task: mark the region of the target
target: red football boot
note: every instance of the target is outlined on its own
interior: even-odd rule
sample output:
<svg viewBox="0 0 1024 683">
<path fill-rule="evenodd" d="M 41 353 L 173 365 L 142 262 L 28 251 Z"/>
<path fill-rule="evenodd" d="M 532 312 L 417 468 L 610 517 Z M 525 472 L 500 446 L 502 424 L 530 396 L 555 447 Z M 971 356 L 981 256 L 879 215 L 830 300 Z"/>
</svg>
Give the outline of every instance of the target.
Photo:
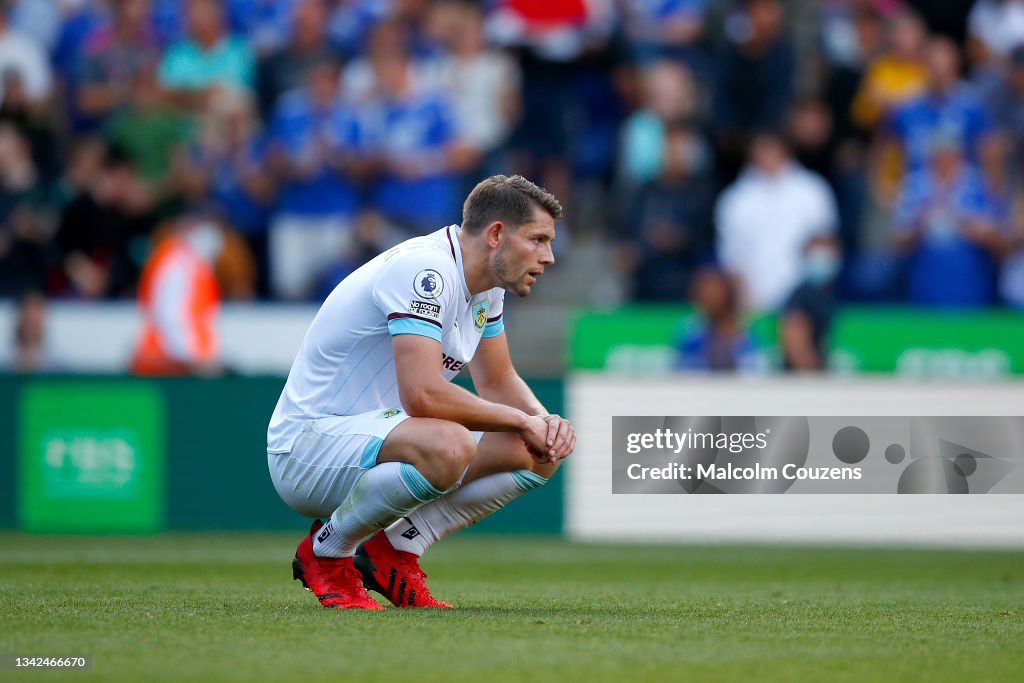
<svg viewBox="0 0 1024 683">
<path fill-rule="evenodd" d="M 391 544 L 384 531 L 382 529 L 358 547 L 354 560 L 355 567 L 361 572 L 365 586 L 382 594 L 397 607 L 419 607 L 454 608 L 455 606 L 445 602 L 436 600 L 431 594 L 425 582 L 427 576 L 419 566 L 419 557 L 412 553 L 396 550 Z"/>
<path fill-rule="evenodd" d="M 305 588 L 313 592 L 324 607 L 380 610 L 385 609 L 369 596 L 363 584 L 360 572 L 354 568 L 352 557 L 342 558 L 318 557 L 313 552 L 313 536 L 323 525 L 320 520 L 315 520 L 311 526 L 310 533 L 299 544 L 292 564 L 293 570 L 293 578 L 300 581 Z"/>
</svg>

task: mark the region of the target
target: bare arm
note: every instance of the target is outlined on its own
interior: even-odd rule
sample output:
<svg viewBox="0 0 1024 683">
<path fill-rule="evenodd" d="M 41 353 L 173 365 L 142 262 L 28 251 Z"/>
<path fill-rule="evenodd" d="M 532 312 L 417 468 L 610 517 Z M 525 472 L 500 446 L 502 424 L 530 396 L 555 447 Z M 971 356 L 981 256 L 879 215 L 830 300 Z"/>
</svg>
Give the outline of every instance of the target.
<svg viewBox="0 0 1024 683">
<path fill-rule="evenodd" d="M 963 221 L 960 228 L 961 232 L 966 239 L 987 250 L 997 257 L 1003 255 L 1007 249 L 1008 241 L 998 228 L 993 221 L 982 218 L 970 217 Z"/>
<path fill-rule="evenodd" d="M 554 461 L 565 457 L 574 450 L 576 438 L 574 430 L 570 422 L 560 416 L 549 414 L 527 385 L 514 369 L 510 356 L 506 336 L 503 332 L 495 336 L 481 339 L 475 355 L 469 367 L 477 392 L 487 400 L 516 407 L 530 415 L 542 417 L 547 425 L 547 454 L 531 449 L 531 455 L 541 461 Z"/>
<path fill-rule="evenodd" d="M 823 368 L 823 362 L 813 344 L 811 332 L 811 323 L 807 315 L 801 312 L 791 312 L 783 315 L 780 321 L 780 334 L 783 344 L 783 352 L 795 370 L 819 370 Z"/>
<path fill-rule="evenodd" d="M 516 372 L 512 364 L 505 334 L 501 333 L 496 336 L 482 339 L 469 368 L 474 384 L 479 395 L 489 401 L 515 407 L 530 415 L 543 416 L 549 414 L 529 387 Z"/>
<path fill-rule="evenodd" d="M 525 412 L 512 406 L 497 404 L 481 398 L 445 380 L 440 372 L 442 357 L 440 344 L 427 337 L 410 334 L 392 336 L 392 343 L 401 403 L 410 416 L 442 419 L 458 423 L 471 430 L 484 431 L 505 431 L 526 434 L 538 428 L 536 417 L 532 420 Z"/>
</svg>

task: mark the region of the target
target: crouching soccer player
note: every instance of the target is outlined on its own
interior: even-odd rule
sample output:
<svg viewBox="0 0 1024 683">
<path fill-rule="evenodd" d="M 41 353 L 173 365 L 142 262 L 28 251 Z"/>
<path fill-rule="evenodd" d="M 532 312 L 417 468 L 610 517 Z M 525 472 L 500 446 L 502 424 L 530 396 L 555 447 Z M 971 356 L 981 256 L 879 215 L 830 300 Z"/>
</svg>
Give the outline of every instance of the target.
<svg viewBox="0 0 1024 683">
<path fill-rule="evenodd" d="M 274 486 L 284 501 L 299 514 L 319 518 L 297 548 L 292 572 L 326 607 L 383 609 L 366 591 L 367 586 L 401 607 L 452 607 L 430 595 L 418 559 L 434 542 L 492 513 L 526 491 L 544 484 L 575 445 L 575 432 L 567 420 L 547 412 L 511 365 L 502 319 L 504 292 L 526 297 L 545 268 L 553 263 L 554 221 L 562 215 L 557 199 L 522 177 L 494 176 L 479 183 L 464 202 L 462 223 L 405 242 L 376 257 L 342 281 L 327 298 L 307 332 L 271 420 L 268 432 L 268 462 Z M 467 363 L 479 397 L 449 382 Z"/>
</svg>

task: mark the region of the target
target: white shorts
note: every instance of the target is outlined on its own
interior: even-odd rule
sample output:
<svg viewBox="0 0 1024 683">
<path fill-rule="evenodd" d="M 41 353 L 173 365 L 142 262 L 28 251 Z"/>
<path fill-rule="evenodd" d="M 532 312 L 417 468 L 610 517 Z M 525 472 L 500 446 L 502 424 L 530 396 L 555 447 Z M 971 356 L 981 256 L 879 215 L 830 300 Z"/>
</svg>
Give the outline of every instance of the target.
<svg viewBox="0 0 1024 683">
<path fill-rule="evenodd" d="M 351 416 L 333 416 L 309 421 L 289 453 L 268 453 L 268 465 L 275 489 L 284 502 L 294 511 L 304 516 L 324 518 L 330 516 L 340 505 L 363 473 L 377 464 L 376 459 L 385 439 L 391 431 L 410 416 L 401 409 L 382 409 Z M 484 432 L 473 432 L 478 444 Z M 458 480 L 460 484 L 465 474 L 465 470 Z"/>
<path fill-rule="evenodd" d="M 283 501 L 297 513 L 310 517 L 327 517 L 340 505 L 362 473 L 376 465 L 376 459 L 384 440 L 392 430 L 410 416 L 400 409 L 380 410 L 350 416 L 333 416 L 309 421 L 289 453 L 268 453 L 268 464 L 274 486 Z"/>
</svg>

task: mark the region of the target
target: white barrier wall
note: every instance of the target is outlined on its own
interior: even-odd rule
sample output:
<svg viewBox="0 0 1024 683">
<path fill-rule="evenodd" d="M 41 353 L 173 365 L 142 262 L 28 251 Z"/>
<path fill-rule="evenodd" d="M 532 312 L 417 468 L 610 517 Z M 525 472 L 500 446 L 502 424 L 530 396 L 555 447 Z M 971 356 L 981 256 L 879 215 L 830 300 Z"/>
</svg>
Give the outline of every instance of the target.
<svg viewBox="0 0 1024 683">
<path fill-rule="evenodd" d="M 53 301 L 48 306 L 46 325 L 46 345 L 50 356 L 56 360 L 59 369 L 74 372 L 118 373 L 126 371 L 142 324 L 141 316 L 134 302 L 79 302 Z M 221 343 L 221 358 L 232 370 L 245 374 L 286 375 L 307 329 L 320 306 L 316 304 L 261 303 L 225 303 L 217 320 Z M 561 373 L 562 327 L 565 317 L 565 308 L 555 305 L 518 306 L 517 302 L 508 302 L 505 311 L 512 355 L 520 371 L 531 376 L 555 376 Z M 15 304 L 0 299 L 0 369 L 12 347 L 17 315 Z"/>
<path fill-rule="evenodd" d="M 52 302 L 47 311 L 46 346 L 51 357 L 55 359 L 59 368 L 75 372 L 126 372 L 143 321 L 136 305 L 130 302 L 114 303 Z M 222 348 L 221 355 L 233 370 L 247 374 L 287 374 L 307 328 L 318 310 L 316 305 L 228 304 L 223 306 L 217 322 Z M 0 302 L 0 350 L 6 350 L 12 343 L 16 318 L 15 306 L 9 302 Z"/>
<path fill-rule="evenodd" d="M 1024 382 L 950 384 L 934 382 L 913 382 L 891 378 L 744 378 L 695 376 L 640 378 L 578 372 L 567 379 L 567 411 L 578 431 L 577 449 L 567 463 L 566 531 L 574 538 L 593 540 L 653 540 L 703 542 L 795 542 L 1000 547 L 1024 547 L 1024 495 L 612 495 L 612 417 L 617 415 L 688 416 L 733 415 L 1024 415 Z M 882 457 L 873 448 L 868 457 Z"/>
</svg>

